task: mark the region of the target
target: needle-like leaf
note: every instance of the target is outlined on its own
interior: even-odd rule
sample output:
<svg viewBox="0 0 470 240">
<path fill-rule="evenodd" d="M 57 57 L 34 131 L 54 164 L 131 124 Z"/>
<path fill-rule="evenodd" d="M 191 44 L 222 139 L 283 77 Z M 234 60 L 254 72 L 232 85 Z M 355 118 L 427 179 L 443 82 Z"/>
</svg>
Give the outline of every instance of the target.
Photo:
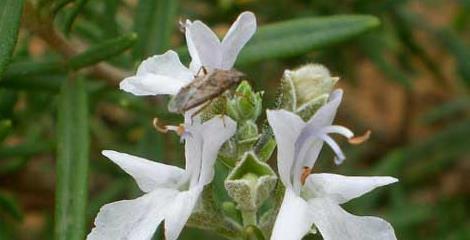
<svg viewBox="0 0 470 240">
<path fill-rule="evenodd" d="M 23 0 L 2 0 L 0 3 L 0 35 L 1 39 L 0 44 L 0 77 L 9 62 L 14 49 L 16 44 L 21 15 L 22 15 Z"/>
<path fill-rule="evenodd" d="M 88 161 L 89 155 L 89 133 L 88 120 L 87 97 L 85 86 L 83 79 L 79 79 L 75 81 L 65 81 L 59 97 L 57 135 L 57 157 L 56 162 L 57 166 L 56 177 L 56 201 L 55 224 L 55 240 L 81 240 L 85 238 L 86 203 L 87 199 Z"/>
</svg>

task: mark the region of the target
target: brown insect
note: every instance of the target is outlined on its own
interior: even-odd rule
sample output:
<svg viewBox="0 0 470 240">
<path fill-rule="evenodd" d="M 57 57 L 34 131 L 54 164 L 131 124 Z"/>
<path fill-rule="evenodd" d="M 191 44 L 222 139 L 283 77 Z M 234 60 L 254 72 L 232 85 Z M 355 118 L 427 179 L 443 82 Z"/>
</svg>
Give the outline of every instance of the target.
<svg viewBox="0 0 470 240">
<path fill-rule="evenodd" d="M 236 84 L 238 84 L 245 75 L 241 72 L 234 69 L 228 70 L 215 69 L 201 76 L 196 76 L 192 82 L 180 89 L 180 90 L 171 100 L 168 106 L 169 112 L 183 113 L 186 111 L 201 105 L 217 97 Z M 205 71 L 204 67 L 202 70 Z"/>
</svg>

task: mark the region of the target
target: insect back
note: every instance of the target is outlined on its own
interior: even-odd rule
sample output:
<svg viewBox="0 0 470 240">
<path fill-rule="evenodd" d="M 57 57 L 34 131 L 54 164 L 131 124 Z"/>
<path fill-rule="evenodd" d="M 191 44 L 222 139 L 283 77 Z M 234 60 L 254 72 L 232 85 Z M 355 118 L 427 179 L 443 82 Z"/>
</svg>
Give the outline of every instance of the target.
<svg viewBox="0 0 470 240">
<path fill-rule="evenodd" d="M 194 80 L 185 86 L 181 88 L 179 92 L 170 100 L 168 107 L 170 112 L 181 113 L 181 114 L 191 109 L 202 105 L 222 95 L 227 90 L 239 83 L 246 74 L 234 69 L 228 70 L 215 69 L 202 76 L 196 76 Z"/>
</svg>

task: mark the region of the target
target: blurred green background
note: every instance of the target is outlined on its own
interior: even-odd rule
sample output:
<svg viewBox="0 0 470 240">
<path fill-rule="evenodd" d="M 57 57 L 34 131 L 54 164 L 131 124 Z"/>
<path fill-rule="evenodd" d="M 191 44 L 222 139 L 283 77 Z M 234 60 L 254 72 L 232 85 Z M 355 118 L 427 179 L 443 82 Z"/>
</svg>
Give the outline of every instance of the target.
<svg viewBox="0 0 470 240">
<path fill-rule="evenodd" d="M 151 119 L 157 116 L 172 124 L 182 120 L 179 116 L 168 114 L 166 110 L 167 97 L 135 97 L 118 90 L 118 82 L 124 77 L 133 74 L 138 63 L 147 57 L 174 48 L 184 55 L 184 36 L 178 29 L 178 19 L 201 19 L 222 36 L 241 11 L 248 10 L 255 12 L 259 27 L 288 20 L 309 18 L 295 22 L 289 22 L 261 30 L 250 49 L 241 54 L 237 67 L 247 74 L 255 89 L 265 91 L 264 100 L 266 107 L 273 107 L 282 71 L 310 62 L 322 63 L 341 79 L 337 87 L 345 89 L 345 98 L 336 121 L 359 133 L 372 129 L 372 139 L 359 146 L 349 146 L 342 141 L 348 159 L 339 167 L 334 166 L 330 150 L 325 148 L 313 172 L 332 172 L 354 175 L 390 175 L 400 179 L 399 183 L 376 191 L 347 204 L 346 208 L 354 214 L 380 216 L 391 222 L 399 239 L 470 239 L 470 99 L 469 95 L 470 73 L 469 31 L 470 1 L 466 0 L 225 0 L 198 1 L 170 0 L 1 0 L 0 5 L 0 239 L 52 239 L 54 235 L 54 212 L 58 210 L 55 196 L 72 196 L 81 190 L 86 207 L 84 211 L 86 233 L 90 230 L 96 213 L 103 204 L 117 200 L 134 198 L 140 194 L 133 180 L 99 154 L 102 149 L 113 149 L 176 165 L 183 165 L 183 148 L 176 136 L 159 134 L 152 128 Z M 180 239 L 220 239 L 207 232 L 186 228 Z M 376 16 L 380 24 L 373 17 L 358 19 L 350 14 Z M 71 79 L 78 79 L 79 84 L 63 84 Z M 68 165 L 56 165 L 57 159 L 63 159 Z M 269 49 L 261 48 L 266 43 L 273 43 Z M 63 179 L 71 178 L 71 186 Z M 330 17 L 337 14 L 348 15 L 341 17 Z M 317 235 L 308 239 L 320 239 Z"/>
</svg>

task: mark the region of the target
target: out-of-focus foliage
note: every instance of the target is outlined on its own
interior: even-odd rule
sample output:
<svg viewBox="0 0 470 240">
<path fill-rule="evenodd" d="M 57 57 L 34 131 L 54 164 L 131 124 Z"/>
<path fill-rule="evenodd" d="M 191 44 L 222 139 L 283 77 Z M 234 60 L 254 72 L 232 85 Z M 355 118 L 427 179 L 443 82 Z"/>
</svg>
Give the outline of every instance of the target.
<svg viewBox="0 0 470 240">
<path fill-rule="evenodd" d="M 17 1 L 15 0 L 9 0 L 7 1 L 3 1 L 0 4 L 1 13 L 0 11 L 0 35 L 2 36 L 2 40 L 0 43 L 0 75 L 2 74 L 12 55 L 17 39 L 18 32 L 19 28 L 23 2 L 22 0 Z"/>
<path fill-rule="evenodd" d="M 180 122 L 181 117 L 166 113 L 167 98 L 138 98 L 120 91 L 116 85 L 125 77 L 132 74 L 137 64 L 147 57 L 174 48 L 184 53 L 184 35 L 178 31 L 178 19 L 201 19 L 223 35 L 234 18 L 243 10 L 255 11 L 260 28 L 254 38 L 241 53 L 238 66 L 258 90 L 265 90 L 263 100 L 272 106 L 283 70 L 309 62 L 321 62 L 341 77 L 340 86 L 345 89 L 345 102 L 339 113 L 339 122 L 356 130 L 372 129 L 372 139 L 361 146 L 348 148 L 346 162 L 340 168 L 330 165 L 331 153 L 323 153 L 317 172 L 333 171 L 346 174 L 393 175 L 401 180 L 388 191 L 378 191 L 346 205 L 357 213 L 383 216 L 393 224 L 399 239 L 467 239 L 470 234 L 468 177 L 470 173 L 470 121 L 468 88 L 470 84 L 469 19 L 470 1 L 416 0 L 329 0 L 212 0 L 208 1 L 170 0 L 1 0 L 0 5 L 0 239 L 53 239 L 70 239 L 67 234 L 80 238 L 89 230 L 100 206 L 111 201 L 133 198 L 139 194 L 133 180 L 100 155 L 102 149 L 114 149 L 181 166 L 183 157 L 182 146 L 176 136 L 157 134 L 151 125 L 151 119 L 156 116 L 167 122 Z M 180 239 L 220 239 L 208 233 L 187 228 Z M 67 228 L 69 233 L 59 231 L 66 212 L 75 228 Z M 223 166 L 217 166 L 218 175 L 223 174 Z M 69 205 L 71 198 L 78 201 Z"/>
</svg>

